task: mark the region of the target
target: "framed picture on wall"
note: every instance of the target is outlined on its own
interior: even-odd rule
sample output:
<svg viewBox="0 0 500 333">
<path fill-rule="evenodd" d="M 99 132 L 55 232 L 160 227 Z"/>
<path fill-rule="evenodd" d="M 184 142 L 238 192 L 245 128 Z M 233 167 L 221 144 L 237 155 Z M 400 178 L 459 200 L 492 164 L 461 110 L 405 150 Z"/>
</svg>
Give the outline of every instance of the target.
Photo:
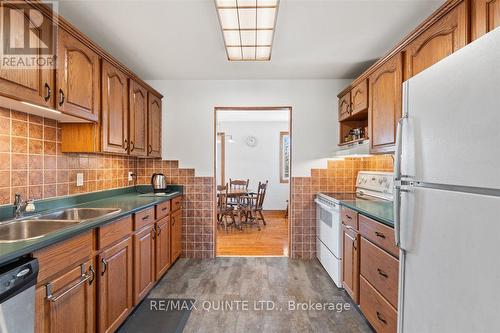
<svg viewBox="0 0 500 333">
<path fill-rule="evenodd" d="M 290 139 L 289 132 L 282 131 L 280 134 L 280 183 L 288 183 L 290 176 Z"/>
</svg>

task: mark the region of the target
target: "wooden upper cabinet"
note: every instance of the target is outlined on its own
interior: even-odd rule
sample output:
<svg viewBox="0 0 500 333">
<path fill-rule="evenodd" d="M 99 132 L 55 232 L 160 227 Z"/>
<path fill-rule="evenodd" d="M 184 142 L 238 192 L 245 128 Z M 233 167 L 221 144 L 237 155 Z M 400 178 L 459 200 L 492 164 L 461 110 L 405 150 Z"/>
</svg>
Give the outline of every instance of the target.
<svg viewBox="0 0 500 333">
<path fill-rule="evenodd" d="M 161 157 L 161 143 L 162 137 L 161 133 L 162 111 L 162 104 L 161 99 L 154 94 L 148 91 L 148 148 L 147 152 L 149 157 Z"/>
<path fill-rule="evenodd" d="M 102 141 L 102 152 L 127 154 L 129 149 L 128 132 L 128 79 L 122 72 L 107 62 L 103 60 L 102 69 L 102 115 L 101 119 Z"/>
<path fill-rule="evenodd" d="M 61 29 L 59 29 L 57 65 L 57 91 L 56 106 L 59 111 L 92 121 L 98 121 L 99 115 L 99 100 L 100 58 L 96 53 L 68 33 Z"/>
<path fill-rule="evenodd" d="M 130 107 L 129 114 L 129 119 L 130 123 L 129 127 L 130 155 L 139 156 L 147 156 L 147 142 L 148 138 L 147 127 L 148 98 L 146 89 L 133 80 L 130 80 L 129 86 L 129 103 Z"/>
<path fill-rule="evenodd" d="M 468 23 L 466 1 L 463 1 L 444 16 L 433 24 L 423 32 L 405 48 L 405 81 L 422 71 L 466 45 L 468 41 L 467 32 Z"/>
<path fill-rule="evenodd" d="M 350 91 L 345 94 L 339 98 L 339 121 L 340 121 L 344 120 L 350 116 L 351 102 L 351 93 Z"/>
<path fill-rule="evenodd" d="M 472 38 L 474 40 L 487 33 L 491 31 L 500 25 L 500 0 L 472 0 L 471 22 L 471 26 Z"/>
<path fill-rule="evenodd" d="M 351 96 L 351 115 L 356 115 L 361 113 L 367 110 L 368 106 L 368 84 L 367 80 L 363 80 L 363 81 L 359 83 L 352 89 L 350 94 Z"/>
<path fill-rule="evenodd" d="M 396 136 L 396 124 L 401 116 L 402 100 L 402 67 L 403 61 L 401 52 L 391 58 L 373 73 L 369 78 L 369 114 L 368 118 L 369 122 L 370 153 L 385 153 L 394 151 Z"/>
<path fill-rule="evenodd" d="M 52 108 L 54 107 L 54 93 L 55 71 L 48 66 L 35 66 L 26 68 L 0 66 L 0 94 L 4 96 L 13 98 Z M 30 49 L 37 53 L 29 56 L 41 57 L 45 58 L 48 57 L 54 61 L 54 56 L 44 55 L 43 47 L 33 47 L 44 44 L 48 46 L 48 51 L 53 49 L 53 39 L 52 24 L 48 18 L 42 17 L 41 21 L 33 22 L 29 10 L 33 8 L 28 4 L 17 1 L 1 1 L 1 19 L 2 25 L 10 27 L 11 33 L 18 37 L 22 37 L 28 30 L 32 35 L 30 38 Z M 9 54 L 25 54 L 25 49 L 21 48 L 17 50 L 13 48 L 9 50 Z M 10 41 L 5 37 L 3 47 L 8 47 Z"/>
</svg>

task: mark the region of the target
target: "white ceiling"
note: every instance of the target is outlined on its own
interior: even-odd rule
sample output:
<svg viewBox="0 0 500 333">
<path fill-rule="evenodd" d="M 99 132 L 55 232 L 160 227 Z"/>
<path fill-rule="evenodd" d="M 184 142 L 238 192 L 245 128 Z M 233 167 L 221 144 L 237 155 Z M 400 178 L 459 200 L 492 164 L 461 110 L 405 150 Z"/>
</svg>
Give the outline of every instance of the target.
<svg viewBox="0 0 500 333">
<path fill-rule="evenodd" d="M 270 111 L 262 110 L 244 110 L 246 111 L 238 110 L 233 111 L 229 110 L 225 110 L 223 111 L 217 111 L 217 120 L 220 124 L 220 122 L 288 122 L 289 116 L 289 111 L 269 110 Z"/>
<path fill-rule="evenodd" d="M 214 4 L 212 0 L 68 0 L 60 0 L 59 10 L 62 15 L 145 80 L 180 79 L 290 79 L 313 78 L 354 78 L 394 45 L 407 33 L 446 0 L 281 0 L 271 62 L 228 62 Z"/>
</svg>

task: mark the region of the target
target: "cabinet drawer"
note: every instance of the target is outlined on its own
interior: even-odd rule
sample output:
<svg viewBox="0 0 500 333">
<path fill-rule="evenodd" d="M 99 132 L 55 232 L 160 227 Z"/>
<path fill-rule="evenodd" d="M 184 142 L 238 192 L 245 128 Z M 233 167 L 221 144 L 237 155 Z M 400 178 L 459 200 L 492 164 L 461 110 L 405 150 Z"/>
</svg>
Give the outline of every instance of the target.
<svg viewBox="0 0 500 333">
<path fill-rule="evenodd" d="M 86 261 L 92 256 L 93 248 L 93 233 L 90 231 L 74 237 L 70 239 L 53 245 L 35 252 L 33 256 L 37 258 L 39 262 L 39 266 L 38 283 L 41 283 L 48 278 L 77 263 L 81 263 Z"/>
<path fill-rule="evenodd" d="M 155 207 L 152 207 L 145 209 L 135 213 L 134 216 L 134 230 L 138 230 L 145 226 L 154 222 L 155 220 Z"/>
<path fill-rule="evenodd" d="M 360 280 L 360 308 L 363 313 L 372 326 L 373 326 L 378 333 L 396 333 L 397 329 L 397 312 L 361 275 Z"/>
<path fill-rule="evenodd" d="M 169 214 L 170 210 L 170 201 L 165 201 L 155 206 L 156 208 L 156 220 L 166 217 Z"/>
<path fill-rule="evenodd" d="M 178 210 L 181 209 L 182 203 L 182 195 L 171 200 L 171 211 L 173 212 Z"/>
<path fill-rule="evenodd" d="M 363 277 L 373 285 L 382 296 L 386 298 L 393 307 L 397 309 L 398 295 L 398 287 L 399 261 L 361 236 L 361 253 L 360 272 Z"/>
<path fill-rule="evenodd" d="M 358 213 L 348 208 L 344 207 L 342 207 L 341 214 L 342 223 L 346 226 L 350 227 L 356 230 L 358 230 Z"/>
<path fill-rule="evenodd" d="M 379 246 L 393 255 L 397 257 L 399 256 L 399 249 L 396 245 L 394 231 L 394 229 L 384 225 L 378 222 L 366 217 L 362 215 L 359 215 L 359 230 L 361 235 L 375 244 Z"/>
<path fill-rule="evenodd" d="M 99 228 L 98 233 L 98 248 L 102 249 L 106 247 L 123 238 L 132 232 L 132 217 L 131 215 L 116 221 L 110 223 L 104 226 Z"/>
</svg>

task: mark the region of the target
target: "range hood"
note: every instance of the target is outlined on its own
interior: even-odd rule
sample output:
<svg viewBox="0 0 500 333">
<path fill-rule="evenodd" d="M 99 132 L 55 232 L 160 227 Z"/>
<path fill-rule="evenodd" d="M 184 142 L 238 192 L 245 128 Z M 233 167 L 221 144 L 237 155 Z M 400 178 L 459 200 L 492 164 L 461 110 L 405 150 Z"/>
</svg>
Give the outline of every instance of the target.
<svg viewBox="0 0 500 333">
<path fill-rule="evenodd" d="M 338 146 L 336 150 L 333 154 L 333 157 L 363 157 L 370 156 L 369 147 L 369 140 L 363 140 L 365 141 L 356 142 L 349 144 Z"/>
</svg>

